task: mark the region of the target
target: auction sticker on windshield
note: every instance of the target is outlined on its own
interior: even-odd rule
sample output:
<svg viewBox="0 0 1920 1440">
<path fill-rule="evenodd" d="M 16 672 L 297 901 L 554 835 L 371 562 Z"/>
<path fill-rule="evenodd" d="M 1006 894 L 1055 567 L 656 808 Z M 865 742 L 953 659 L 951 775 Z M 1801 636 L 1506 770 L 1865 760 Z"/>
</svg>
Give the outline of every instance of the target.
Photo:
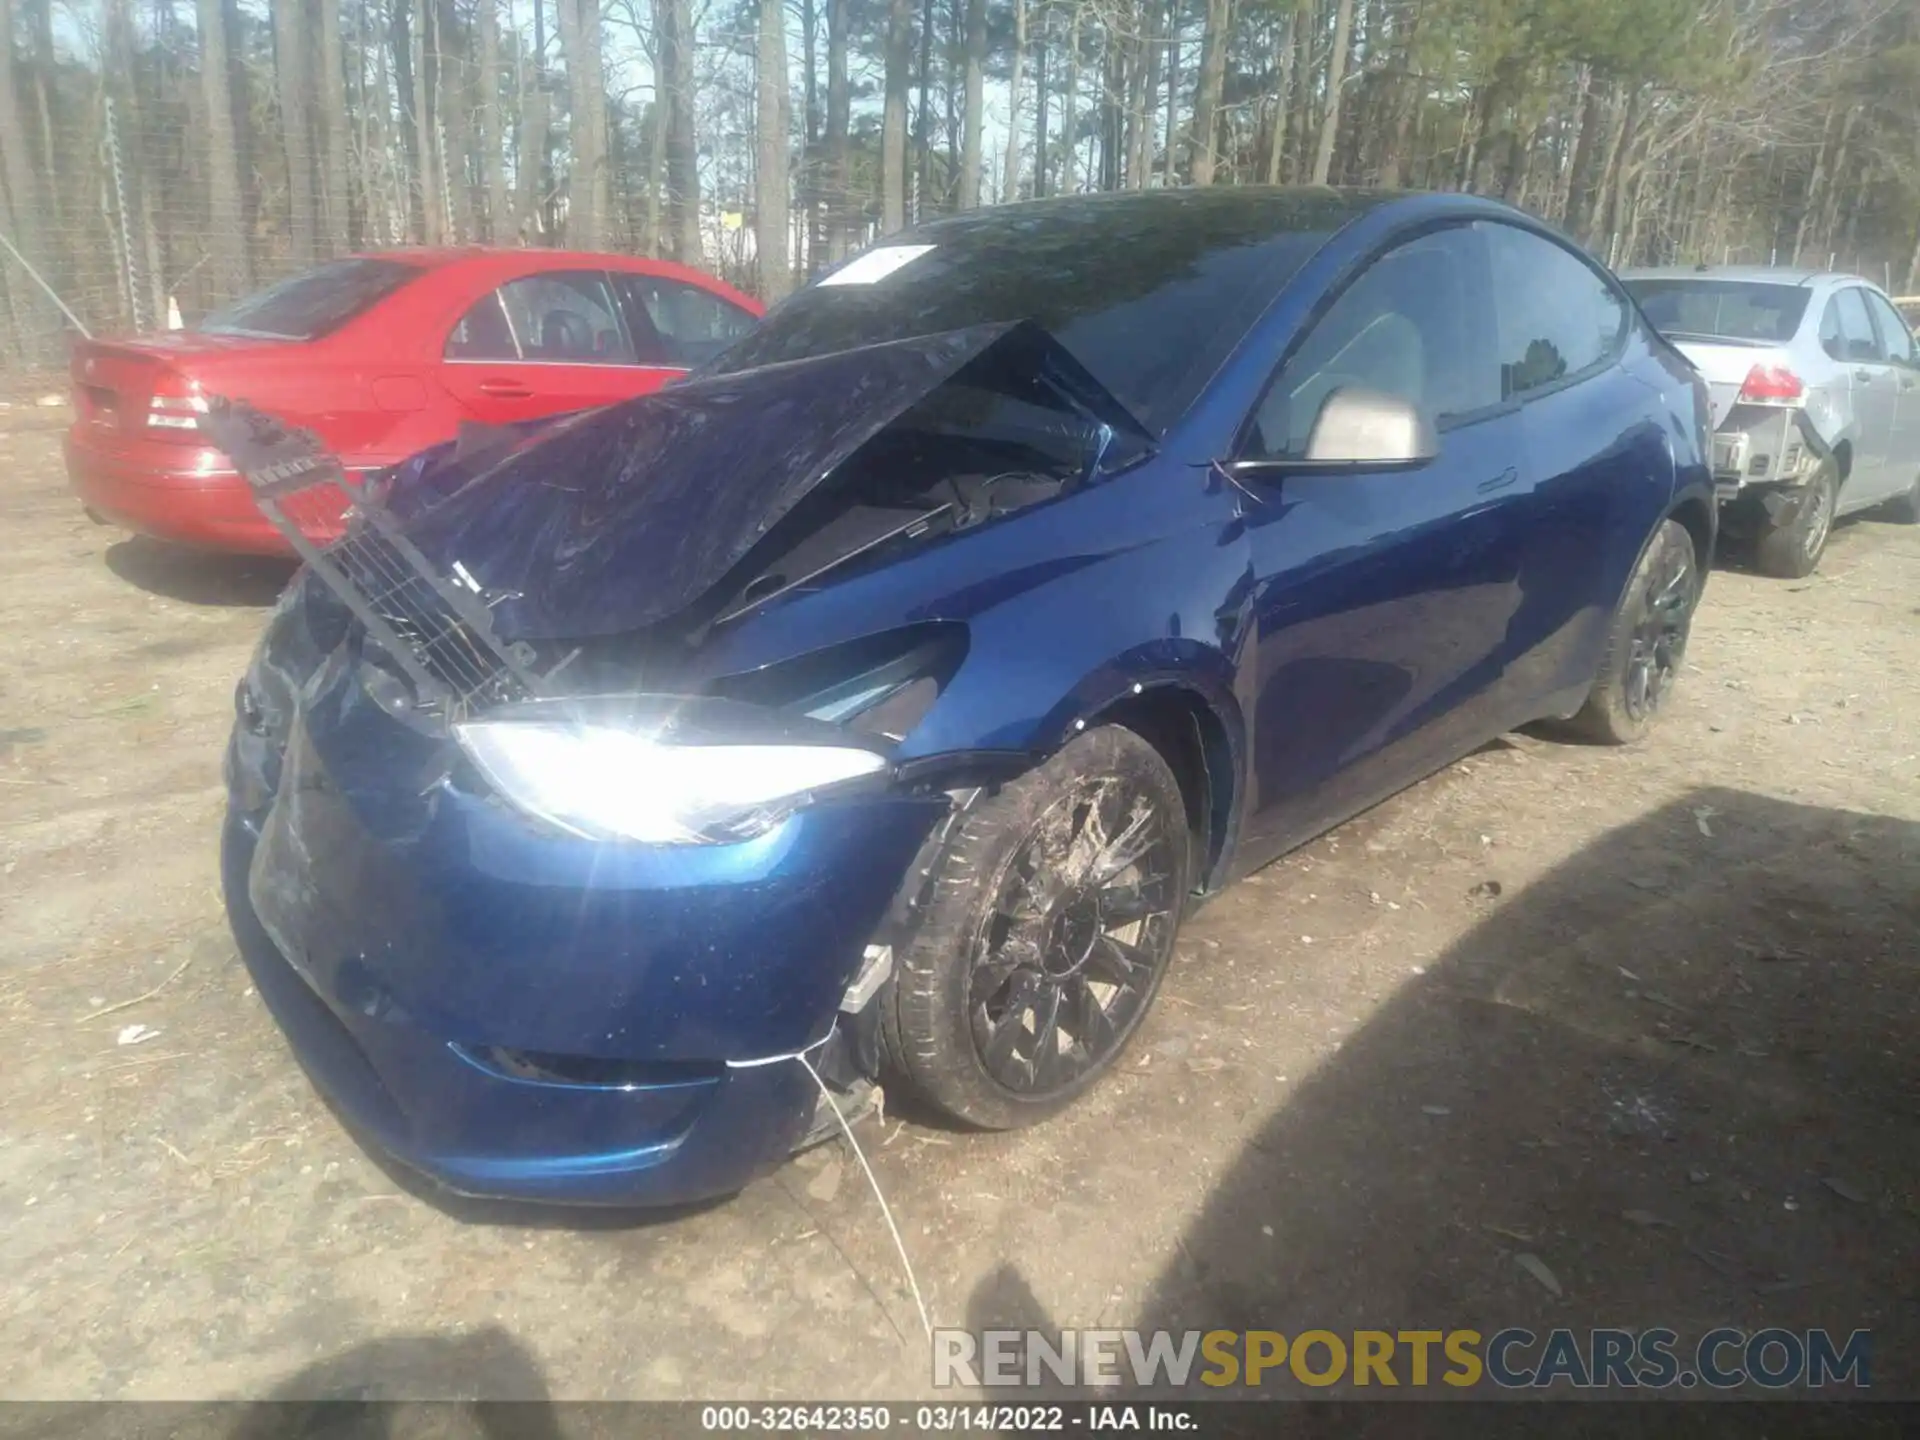
<svg viewBox="0 0 1920 1440">
<path fill-rule="evenodd" d="M 878 282 L 920 256 L 937 247 L 929 244 L 879 247 L 859 256 L 817 283 L 822 286 L 841 285 L 866 285 Z"/>
</svg>

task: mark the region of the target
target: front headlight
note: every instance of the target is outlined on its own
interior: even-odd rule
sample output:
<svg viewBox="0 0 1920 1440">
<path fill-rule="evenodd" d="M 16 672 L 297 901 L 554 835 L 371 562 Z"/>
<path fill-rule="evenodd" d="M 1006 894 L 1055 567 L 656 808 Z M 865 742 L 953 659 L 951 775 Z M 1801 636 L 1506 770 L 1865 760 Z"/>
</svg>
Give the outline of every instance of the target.
<svg viewBox="0 0 1920 1440">
<path fill-rule="evenodd" d="M 509 714 L 455 724 L 458 741 L 496 792 L 522 811 L 585 838 L 664 844 L 728 843 L 766 832 L 819 792 L 880 773 L 888 761 L 873 750 L 848 746 L 734 738 L 714 743 L 629 719 L 601 721 L 585 716 L 538 718 Z"/>
</svg>

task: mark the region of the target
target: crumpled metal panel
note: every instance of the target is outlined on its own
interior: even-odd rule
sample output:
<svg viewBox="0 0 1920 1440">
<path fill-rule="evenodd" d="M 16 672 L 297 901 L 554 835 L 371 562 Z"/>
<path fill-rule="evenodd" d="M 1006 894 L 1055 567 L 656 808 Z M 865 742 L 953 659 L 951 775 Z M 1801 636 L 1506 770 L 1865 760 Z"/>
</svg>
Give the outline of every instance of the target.
<svg viewBox="0 0 1920 1440">
<path fill-rule="evenodd" d="M 1057 389 L 1082 404 L 1098 383 L 1030 323 L 985 325 L 686 382 L 561 424 L 410 523 L 409 538 L 442 568 L 460 560 L 496 601 L 492 615 L 500 633 L 522 639 L 582 639 L 649 626 L 686 610 L 733 569 L 764 536 L 882 429 L 992 348 L 1005 346 L 1010 369 L 1029 376 L 1043 363 Z M 1105 396 L 1110 413 L 1126 421 L 1126 411 Z"/>
</svg>

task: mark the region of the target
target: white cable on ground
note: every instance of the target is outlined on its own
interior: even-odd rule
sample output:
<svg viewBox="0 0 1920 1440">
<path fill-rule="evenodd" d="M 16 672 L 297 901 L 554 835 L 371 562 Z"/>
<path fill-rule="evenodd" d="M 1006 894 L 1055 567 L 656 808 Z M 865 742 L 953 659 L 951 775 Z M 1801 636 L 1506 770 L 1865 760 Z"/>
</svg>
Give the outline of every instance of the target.
<svg viewBox="0 0 1920 1440">
<path fill-rule="evenodd" d="M 793 1056 L 807 1071 L 834 1113 L 842 1132 L 850 1144 L 879 1203 L 907 1277 L 923 1328 L 931 1344 L 933 1337 L 931 1323 L 913 1268 L 889 1205 L 860 1145 L 833 1095 L 804 1053 Z"/>
</svg>

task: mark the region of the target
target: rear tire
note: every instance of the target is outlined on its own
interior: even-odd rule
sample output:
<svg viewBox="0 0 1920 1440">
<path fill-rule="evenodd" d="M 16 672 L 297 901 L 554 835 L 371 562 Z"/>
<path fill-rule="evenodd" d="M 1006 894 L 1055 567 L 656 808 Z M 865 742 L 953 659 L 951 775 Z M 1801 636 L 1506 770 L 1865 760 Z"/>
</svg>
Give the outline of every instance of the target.
<svg viewBox="0 0 1920 1440">
<path fill-rule="evenodd" d="M 989 1130 L 1034 1124 L 1061 1111 L 1111 1070 L 1151 1006 L 1172 954 L 1190 875 L 1190 832 L 1179 782 L 1160 754 L 1135 731 L 1111 724 L 1081 734 L 1044 764 L 1000 789 L 961 818 L 931 877 L 914 931 L 898 948 L 893 981 L 881 1002 L 883 1064 L 893 1079 L 958 1121 Z"/>
<path fill-rule="evenodd" d="M 1838 498 L 1839 476 L 1837 463 L 1830 458 L 1822 461 L 1797 502 L 1784 517 L 1773 520 L 1760 532 L 1755 549 L 1756 564 L 1764 573 L 1779 578 L 1800 579 L 1812 574 L 1818 565 L 1830 535 Z"/>
<path fill-rule="evenodd" d="M 1613 618 L 1594 685 L 1584 706 L 1566 725 L 1571 734 L 1596 743 L 1622 745 L 1640 740 L 1651 728 L 1682 663 L 1701 583 L 1692 537 L 1682 525 L 1671 519 L 1664 521 L 1636 565 Z"/>
</svg>

